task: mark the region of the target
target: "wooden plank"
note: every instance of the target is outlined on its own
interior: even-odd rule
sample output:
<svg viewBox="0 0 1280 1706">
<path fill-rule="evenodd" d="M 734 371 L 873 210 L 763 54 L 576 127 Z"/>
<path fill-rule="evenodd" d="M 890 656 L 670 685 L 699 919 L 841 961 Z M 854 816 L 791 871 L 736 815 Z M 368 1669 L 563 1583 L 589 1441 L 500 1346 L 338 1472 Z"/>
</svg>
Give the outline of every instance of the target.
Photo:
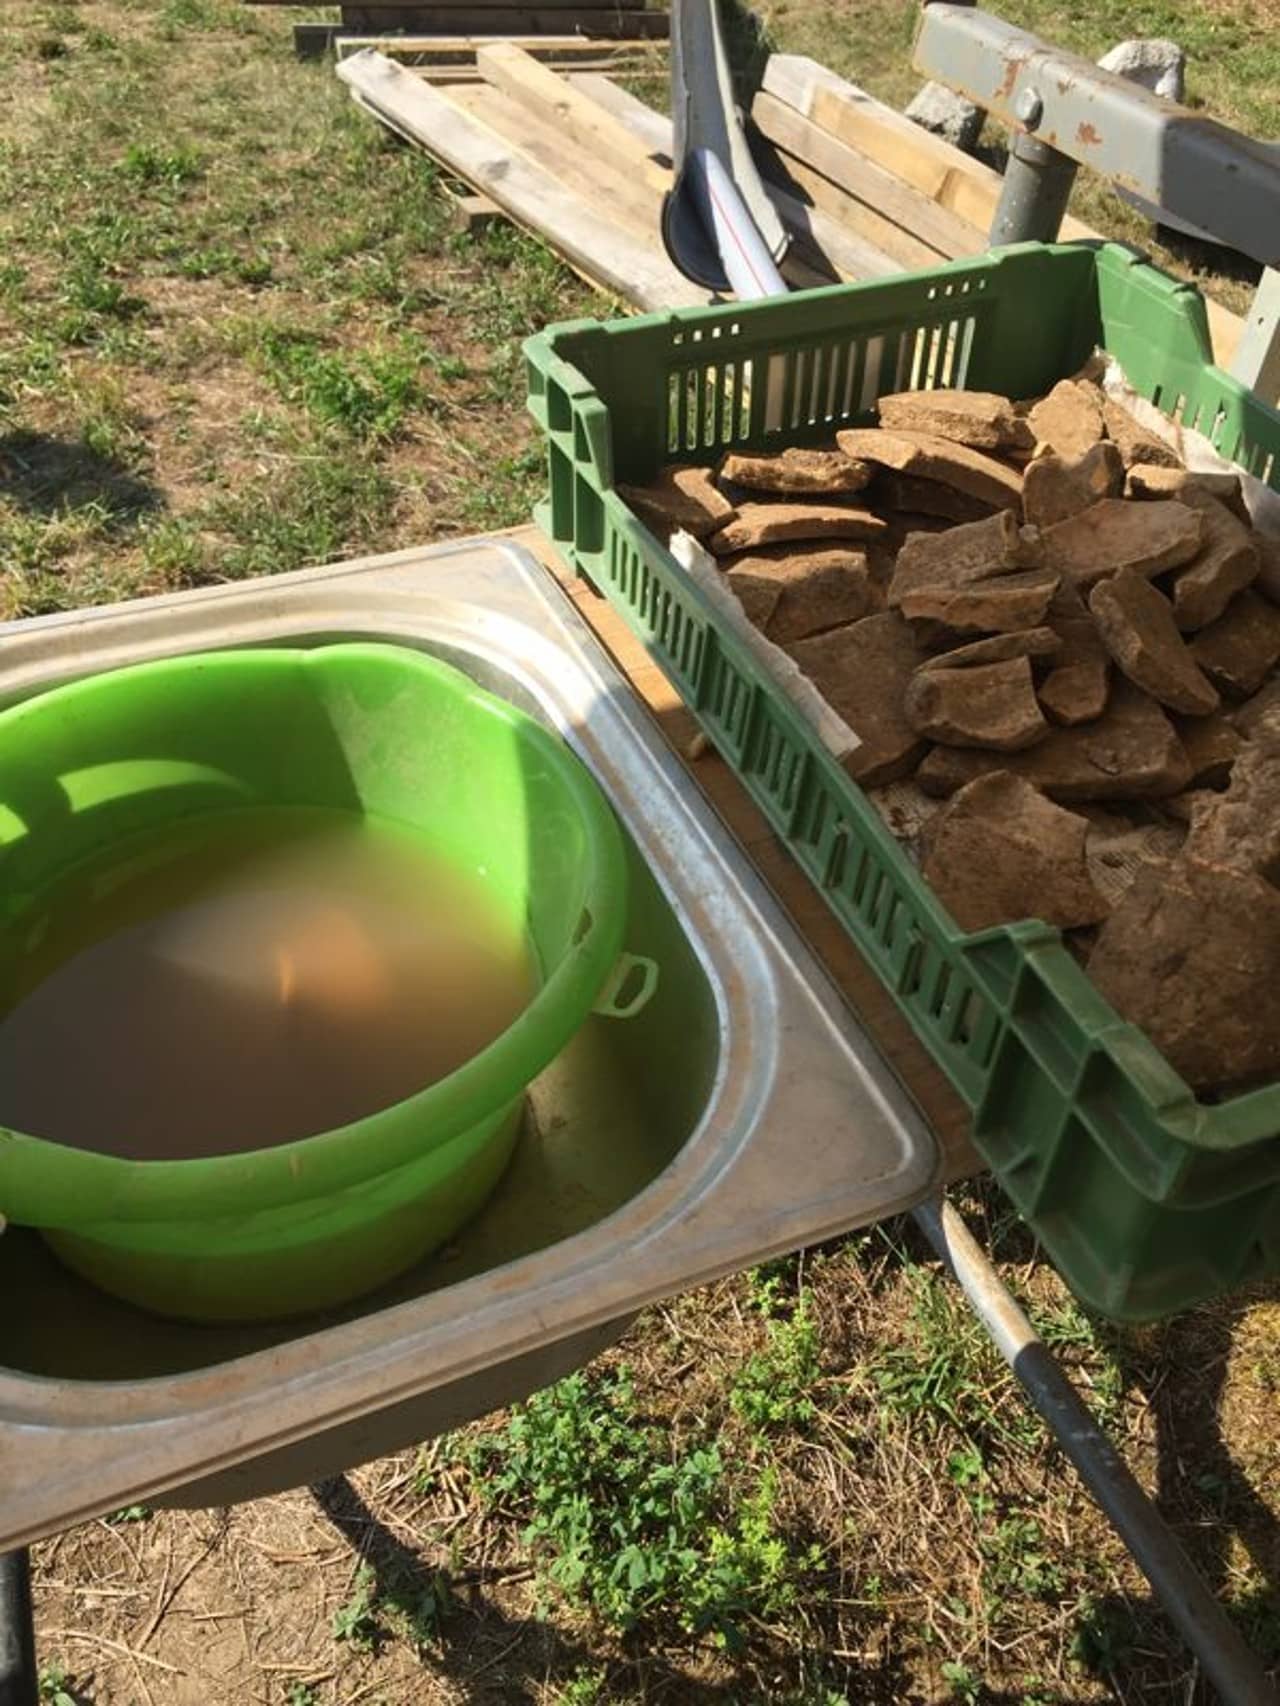
<svg viewBox="0 0 1280 1706">
<path fill-rule="evenodd" d="M 985 246 L 984 233 L 848 144 L 832 136 L 767 92 L 760 92 L 753 103 L 752 116 L 761 133 L 788 156 L 800 162 L 943 258 L 973 252 Z"/>
<path fill-rule="evenodd" d="M 503 49 L 484 54 L 480 65 L 493 85 L 458 91 L 454 98 L 475 117 L 503 136 L 511 145 L 592 202 L 609 208 L 616 218 L 642 236 L 658 241 L 662 199 L 671 180 L 670 168 L 653 160 L 648 144 L 581 90 L 535 65 Z M 784 276 L 793 287 L 803 289 L 840 282 L 842 275 L 808 245 L 801 243 L 783 265 Z M 670 124 L 654 114 L 669 132 Z"/>
<path fill-rule="evenodd" d="M 607 211 L 570 191 L 551 174 L 516 153 L 445 94 L 383 56 L 368 52 L 340 62 L 336 74 L 400 133 L 411 137 L 454 173 L 491 198 L 508 216 L 541 238 L 608 291 L 645 309 L 706 303 L 710 296 L 678 274 L 658 245 L 638 237 L 608 217 Z"/>
<path fill-rule="evenodd" d="M 643 146 L 649 158 L 670 170 L 672 164 L 673 130 L 671 120 L 616 83 L 606 74 L 571 72 L 566 75 L 571 87 L 579 90 L 621 123 Z"/>
<path fill-rule="evenodd" d="M 999 175 L 814 61 L 800 56 L 772 55 L 766 67 L 763 90 L 836 139 L 847 144 L 985 233 L 1000 189 Z"/>
<path fill-rule="evenodd" d="M 446 186 L 446 192 L 452 205 L 455 229 L 475 235 L 505 218 L 503 211 L 486 196 L 474 193 L 455 193 Z"/>
<path fill-rule="evenodd" d="M 651 60 L 615 58 L 599 60 L 574 60 L 562 63 L 553 58 L 547 62 L 549 69 L 559 72 L 585 68 L 598 72 L 606 72 L 621 76 L 666 78 L 665 63 L 655 67 Z M 474 61 L 443 65 L 416 65 L 409 61 L 408 65 L 420 78 L 436 87 L 479 86 L 485 81 Z"/>
<path fill-rule="evenodd" d="M 658 196 L 664 195 L 671 183 L 670 170 L 654 164 L 645 146 L 623 124 L 596 102 L 513 43 L 502 43 L 480 48 L 475 60 L 486 81 L 528 110 L 554 123 L 559 130 L 597 161 L 605 161 L 632 182 L 636 177 Z"/>
<path fill-rule="evenodd" d="M 340 58 L 369 46 L 390 56 L 424 64 L 452 64 L 468 61 L 473 65 L 477 46 L 510 37 L 503 24 L 518 32 L 521 13 L 488 14 L 484 21 L 494 24 L 491 32 L 470 38 L 470 45 L 465 51 L 455 45 L 469 38 L 446 34 L 438 36 L 385 29 L 372 33 L 340 23 L 300 22 L 293 26 L 294 47 L 300 57 L 315 58 L 334 50 Z M 587 68 L 636 75 L 650 73 L 666 75 L 666 41 L 657 35 L 604 36 L 593 29 L 588 34 L 521 37 L 538 58 L 569 68 Z M 466 24 L 475 22 L 470 15 L 461 15 L 456 21 Z"/>
<path fill-rule="evenodd" d="M 799 201 L 806 202 L 889 257 L 894 272 L 938 265 L 944 257 L 936 250 L 872 208 L 850 196 L 820 172 L 799 160 L 774 149 L 756 155 L 767 182 L 782 186 Z"/>
<path fill-rule="evenodd" d="M 469 0 L 469 4 L 437 5 L 428 0 L 376 0 L 376 5 L 341 5 L 344 17 L 392 13 L 411 14 L 424 20 L 450 14 L 472 18 L 510 8 L 513 0 Z M 641 6 L 619 7 L 616 0 L 565 0 L 562 5 L 555 0 L 535 0 L 535 4 L 525 9 L 549 20 L 548 29 L 566 29 L 565 18 L 573 14 L 587 14 L 596 19 L 606 19 L 612 16 L 643 17 L 666 15 Z M 297 5 L 299 0 L 242 0 L 245 4 L 257 6 Z M 465 29 L 455 28 L 447 33 L 465 33 Z"/>
<path fill-rule="evenodd" d="M 804 56 L 772 55 L 765 68 L 763 90 L 814 123 L 831 136 L 846 143 L 977 228 L 985 238 L 999 198 L 1002 181 L 999 174 L 935 136 L 818 63 Z M 1229 366 L 1241 334 L 1242 320 L 1225 307 L 1206 296 L 1206 307 L 1215 359 L 1220 366 Z M 1103 240 L 1099 231 L 1068 215 L 1060 228 L 1063 240 Z"/>
<path fill-rule="evenodd" d="M 497 0 L 480 13 L 467 5 L 423 5 L 408 12 L 377 12 L 369 33 L 393 31 L 400 36 L 426 36 L 430 38 L 456 38 L 460 36 L 529 36 L 533 39 L 593 39 L 597 41 L 665 41 L 671 32 L 671 21 L 665 12 L 646 12 L 630 7 L 601 11 L 575 5 L 561 10 L 544 10 L 537 0 Z M 344 31 L 349 35 L 356 31 L 353 24 Z M 530 20 L 523 27 L 519 19 Z"/>
<path fill-rule="evenodd" d="M 766 182 L 766 189 L 800 249 L 802 259 L 811 264 L 825 262 L 840 280 L 855 280 L 887 276 L 901 269 L 901 264 L 870 241 L 776 184 Z M 607 109 L 644 144 L 651 160 L 669 168 L 673 143 L 671 120 L 655 111 L 605 75 L 570 73 L 568 81 Z"/>
<path fill-rule="evenodd" d="M 302 52 L 321 53 L 342 36 L 414 35 L 429 38 L 446 38 L 477 34 L 507 37 L 526 34 L 535 38 L 559 35 L 637 41 L 665 39 L 669 33 L 669 18 L 664 12 L 629 9 L 594 9 L 593 0 L 587 0 L 586 7 L 547 11 L 535 0 L 525 6 L 520 0 L 495 0 L 481 11 L 461 5 L 401 7 L 398 2 L 390 7 L 343 7 L 340 23 L 302 22 L 294 25 L 295 46 Z M 247 0 L 247 4 L 277 4 L 286 0 Z"/>
<path fill-rule="evenodd" d="M 502 0 L 479 11 L 461 4 L 422 8 L 383 7 L 364 9 L 353 14 L 344 7 L 343 33 L 380 33 L 388 31 L 417 35 L 454 36 L 480 33 L 494 35 L 528 34 L 537 35 L 569 34 L 634 38 L 665 38 L 670 31 L 667 15 L 640 11 L 594 10 L 590 6 L 549 12 L 536 3 L 527 5 L 518 0 Z M 278 0 L 247 0 L 255 4 L 276 4 Z"/>
<path fill-rule="evenodd" d="M 538 115 L 486 82 L 452 89 L 450 97 L 460 108 L 497 135 L 510 150 L 537 165 L 603 215 L 661 250 L 659 227 L 662 192 L 580 148 L 560 130 L 552 115 Z"/>
</svg>

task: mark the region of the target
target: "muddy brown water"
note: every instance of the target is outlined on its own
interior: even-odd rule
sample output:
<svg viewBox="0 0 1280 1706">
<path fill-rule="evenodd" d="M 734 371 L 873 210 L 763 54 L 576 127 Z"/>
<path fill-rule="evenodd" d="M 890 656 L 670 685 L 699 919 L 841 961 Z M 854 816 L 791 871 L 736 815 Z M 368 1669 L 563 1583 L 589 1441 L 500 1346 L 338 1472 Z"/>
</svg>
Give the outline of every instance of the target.
<svg viewBox="0 0 1280 1706">
<path fill-rule="evenodd" d="M 0 974 L 0 1124 L 64 1144 L 140 1159 L 204 1158 L 291 1141 L 365 1117 L 441 1079 L 497 1037 L 528 1004 L 536 985 L 530 951 L 481 879 L 445 862 L 424 840 L 393 824 L 337 812 L 293 808 L 229 813 L 166 829 L 72 874 L 23 916 L 5 949 Z"/>
</svg>

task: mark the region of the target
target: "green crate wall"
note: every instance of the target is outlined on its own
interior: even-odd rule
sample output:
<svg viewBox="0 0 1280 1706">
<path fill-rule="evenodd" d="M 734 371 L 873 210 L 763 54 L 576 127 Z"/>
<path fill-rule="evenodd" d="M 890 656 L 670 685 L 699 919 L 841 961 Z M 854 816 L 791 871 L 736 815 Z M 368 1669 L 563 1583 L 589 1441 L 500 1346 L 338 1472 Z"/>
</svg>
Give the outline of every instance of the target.
<svg viewBox="0 0 1280 1706">
<path fill-rule="evenodd" d="M 615 481 L 641 483 L 670 461 L 713 465 L 728 448 L 774 449 L 829 440 L 837 427 L 871 421 L 880 394 L 919 387 L 970 385 L 1024 399 L 1044 392 L 1102 347 L 1118 360 L 1134 388 L 1265 482 L 1280 489 L 1280 417 L 1213 365 L 1202 298 L 1121 245 L 1027 245 L 889 280 L 607 323 L 581 321 L 549 329 L 526 344 L 529 407 L 547 439 L 549 494 L 538 516 L 558 550 L 618 608 L 664 670 L 972 1110 L 975 1143 L 1070 1285 L 1087 1304 L 1119 1319 L 1155 1319 L 1280 1270 L 1280 1085 L 1202 1105 L 1141 1033 L 1118 1019 L 1052 929 L 1034 921 L 966 936 L 950 919 L 870 803 L 616 492 Z"/>
</svg>

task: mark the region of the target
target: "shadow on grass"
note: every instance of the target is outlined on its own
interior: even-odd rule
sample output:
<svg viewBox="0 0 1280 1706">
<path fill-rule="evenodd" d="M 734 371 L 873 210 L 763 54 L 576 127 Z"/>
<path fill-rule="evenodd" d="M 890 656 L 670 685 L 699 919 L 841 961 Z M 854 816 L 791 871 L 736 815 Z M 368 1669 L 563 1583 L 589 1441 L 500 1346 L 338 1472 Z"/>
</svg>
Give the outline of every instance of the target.
<svg viewBox="0 0 1280 1706">
<path fill-rule="evenodd" d="M 1180 1525 L 1194 1524 L 1192 1544 L 1196 1563 L 1216 1591 L 1225 1592 L 1233 1577 L 1233 1538 L 1247 1554 L 1259 1584 L 1244 1609 L 1243 1621 L 1258 1625 L 1254 1640 L 1265 1660 L 1280 1664 L 1280 1521 L 1231 1452 L 1222 1432 L 1222 1404 L 1238 1324 L 1249 1305 L 1280 1298 L 1280 1284 L 1271 1284 L 1236 1307 L 1194 1311 L 1170 1321 L 1164 1331 L 1159 1374 L 1146 1393 L 1155 1417 L 1158 1461 L 1156 1501 L 1168 1519 Z M 1264 1433 L 1275 1421 L 1260 1410 L 1255 1422 Z"/>
<path fill-rule="evenodd" d="M 51 518 L 71 510 L 97 506 L 119 520 L 129 520 L 164 507 L 166 501 L 158 488 L 129 469 L 121 459 L 94 449 L 84 441 L 31 431 L 16 431 L 0 436 L 0 497 L 31 515 Z"/>
<path fill-rule="evenodd" d="M 454 1612 L 431 1631 L 430 1651 L 420 1651 L 421 1663 L 463 1689 L 471 1706 L 530 1706 L 545 1699 L 549 1682 L 571 1690 L 585 1676 L 611 1672 L 627 1697 L 674 1706 L 764 1706 L 765 1701 L 800 1699 L 784 1687 L 766 1692 L 738 1681 L 712 1682 L 690 1673 L 697 1661 L 691 1649 L 688 1671 L 644 1634 L 605 1643 L 576 1638 L 539 1616 L 513 1616 L 484 1591 L 531 1573 L 527 1566 L 492 1566 L 481 1564 L 449 1572 L 447 1609 Z M 441 1608 L 442 1571 L 401 1541 L 371 1512 L 346 1476 L 340 1475 L 310 1488 L 311 1495 L 360 1559 L 372 1567 L 378 1578 L 375 1609 L 407 1615 L 411 1632 L 424 1603 Z M 843 1661 L 827 1686 L 837 1684 L 862 1706 L 925 1706 L 894 1656 L 855 1666 Z M 386 1631 L 373 1631 L 371 1645 L 386 1637 Z M 803 1699 L 824 1700 L 822 1689 Z M 465 1623 L 455 1612 L 466 1611 Z"/>
</svg>

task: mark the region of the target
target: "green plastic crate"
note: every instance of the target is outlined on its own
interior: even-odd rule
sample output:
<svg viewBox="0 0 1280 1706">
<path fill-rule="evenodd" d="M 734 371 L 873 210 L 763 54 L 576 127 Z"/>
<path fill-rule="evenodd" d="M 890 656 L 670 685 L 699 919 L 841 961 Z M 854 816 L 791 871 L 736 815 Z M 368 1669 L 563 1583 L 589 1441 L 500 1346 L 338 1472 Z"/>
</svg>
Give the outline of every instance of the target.
<svg viewBox="0 0 1280 1706">
<path fill-rule="evenodd" d="M 1168 414 L 1200 429 L 1241 466 L 1280 489 L 1280 417 L 1213 365 L 1202 298 L 1119 245 L 1022 245 L 994 254 L 876 283 L 833 287 L 770 301 L 691 309 L 604 324 L 584 320 L 549 329 L 526 344 L 529 407 L 547 437 L 550 493 L 538 516 L 562 555 L 618 608 L 651 651 L 972 1110 L 975 1143 L 1074 1291 L 1103 1314 L 1134 1320 L 1158 1318 L 1280 1270 L 1280 1085 L 1203 1106 L 1140 1031 L 1120 1021 L 1051 928 L 1033 921 L 969 935 L 957 928 L 862 793 L 614 490 L 615 480 L 642 482 L 668 461 L 713 464 L 728 447 L 773 448 L 828 440 L 837 427 L 872 419 L 879 394 L 930 385 L 979 387 L 1021 398 L 1044 392 L 1101 346 L 1119 359 L 1131 384 Z"/>
</svg>

